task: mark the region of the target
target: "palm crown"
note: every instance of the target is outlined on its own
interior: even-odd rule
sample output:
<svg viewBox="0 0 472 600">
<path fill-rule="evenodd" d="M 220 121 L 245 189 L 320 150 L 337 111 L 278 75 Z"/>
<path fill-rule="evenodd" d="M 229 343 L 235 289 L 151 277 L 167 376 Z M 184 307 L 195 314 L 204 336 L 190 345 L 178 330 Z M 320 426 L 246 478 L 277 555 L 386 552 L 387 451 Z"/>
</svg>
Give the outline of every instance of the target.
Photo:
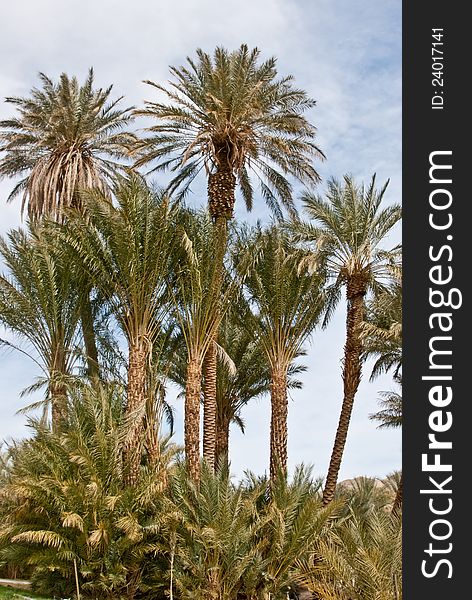
<svg viewBox="0 0 472 600">
<path fill-rule="evenodd" d="M 91 68 L 84 84 L 80 85 L 76 77 L 71 78 L 63 72 L 57 83 L 41 72 L 39 76 L 43 87 L 33 89 L 30 97 L 8 97 L 6 101 L 16 106 L 19 115 L 11 119 L 0 121 L 0 151 L 5 152 L 0 162 L 0 177 L 23 176 L 9 196 L 9 201 L 21 193 L 23 197 L 22 211 L 28 204 L 28 213 L 31 218 L 37 218 L 45 214 L 57 220 L 63 220 L 63 208 L 80 203 L 79 188 L 98 188 L 105 191 L 109 180 L 116 171 L 118 164 L 116 159 L 122 156 L 135 136 L 122 130 L 132 118 L 129 108 L 124 110 L 117 107 L 121 99 L 110 100 L 111 86 L 105 89 L 93 89 L 93 72 Z"/>
<path fill-rule="evenodd" d="M 171 191 L 180 190 L 183 196 L 199 172 L 204 168 L 210 176 L 216 172 L 226 172 L 232 181 L 235 176 L 249 211 L 253 205 L 253 191 L 249 173 L 253 173 L 259 182 L 261 193 L 271 209 L 280 215 L 279 200 L 289 209 L 293 208 L 291 186 L 286 177 L 288 175 L 309 183 L 317 182 L 319 177 L 311 163 L 311 158 L 323 158 L 323 154 L 314 143 L 315 129 L 302 114 L 316 103 L 303 91 L 292 87 L 292 76 L 277 79 L 276 61 L 273 57 L 259 64 L 260 51 L 243 45 L 237 51 L 229 52 L 221 47 L 216 49 L 213 57 L 199 49 L 196 61 L 187 58 L 188 66 L 172 67 L 171 72 L 176 79 L 168 88 L 150 81 L 146 82 L 165 94 L 172 103 L 150 102 L 136 114 L 157 118 L 157 123 L 148 129 L 152 134 L 137 145 L 140 155 L 136 163 L 140 166 L 155 161 L 153 171 L 169 169 L 177 173 L 168 186 Z M 211 192 L 211 178 L 208 186 Z"/>
<path fill-rule="evenodd" d="M 64 399 L 64 389 L 67 378 L 72 375 L 74 364 L 77 358 L 77 348 L 79 344 L 79 319 L 81 303 L 83 299 L 78 281 L 77 271 L 58 256 L 43 231 L 36 227 L 32 227 L 29 234 L 21 229 L 11 231 L 6 240 L 0 238 L 0 256 L 5 263 L 6 273 L 0 276 L 0 324 L 5 325 L 22 342 L 26 342 L 26 346 L 0 339 L 0 346 L 8 346 L 29 356 L 40 368 L 44 377 L 31 387 L 30 392 L 42 385 L 47 384 L 48 395 L 51 396 L 54 426 L 61 415 Z"/>
<path fill-rule="evenodd" d="M 313 220 L 308 223 L 295 223 L 294 228 L 298 239 L 313 244 L 315 251 L 306 259 L 315 270 L 323 265 L 332 283 L 328 291 L 327 315 L 326 324 L 340 298 L 341 286 L 346 285 L 348 297 L 358 293 L 365 294 L 368 289 L 377 289 L 381 280 L 391 278 L 391 260 L 399 250 L 399 246 L 388 252 L 378 247 L 401 218 L 401 208 L 396 204 L 380 209 L 389 181 L 379 191 L 375 187 L 376 179 L 374 174 L 368 186 L 356 184 L 350 176 L 344 176 L 344 184 L 333 179 L 328 182 L 326 200 L 307 192 L 303 197 L 306 214 Z"/>
</svg>

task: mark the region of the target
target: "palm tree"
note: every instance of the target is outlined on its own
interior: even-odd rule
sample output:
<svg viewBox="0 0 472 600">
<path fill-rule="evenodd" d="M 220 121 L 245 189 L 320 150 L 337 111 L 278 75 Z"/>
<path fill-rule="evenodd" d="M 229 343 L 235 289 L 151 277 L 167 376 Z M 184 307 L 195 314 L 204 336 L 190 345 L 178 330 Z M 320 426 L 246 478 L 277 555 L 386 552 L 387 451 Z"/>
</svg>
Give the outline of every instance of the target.
<svg viewBox="0 0 472 600">
<path fill-rule="evenodd" d="M 85 594 L 106 599 L 126 598 L 131 600 L 141 588 L 147 562 L 155 560 L 154 556 L 159 547 L 159 521 L 166 515 L 164 492 L 167 484 L 169 463 L 175 454 L 175 448 L 161 439 L 160 461 L 144 467 L 141 480 L 136 488 L 122 489 L 122 441 L 127 424 L 122 419 L 123 396 L 118 386 L 81 386 L 70 393 L 67 426 L 59 433 L 49 431 L 39 421 L 30 421 L 35 436 L 12 447 L 8 479 L 2 489 L 0 508 L 1 519 L 0 534 L 2 557 L 11 564 L 31 566 L 33 583 L 49 595 L 71 596 L 79 588 Z"/>
<path fill-rule="evenodd" d="M 178 263 L 174 271 L 176 292 L 174 298 L 175 318 L 179 325 L 185 350 L 185 438 L 186 456 L 190 474 L 195 481 L 199 479 L 200 407 L 202 369 L 204 358 L 210 346 L 215 344 L 214 340 L 217 329 L 238 292 L 249 265 L 253 260 L 250 251 L 241 251 L 237 270 L 226 264 L 224 274 L 224 288 L 218 294 L 214 286 L 215 271 L 221 268 L 215 260 L 215 249 L 220 241 L 207 212 L 197 214 L 187 210 L 183 215 L 179 232 L 181 245 Z M 208 465 L 213 468 L 216 437 L 216 405 L 215 412 L 210 411 L 208 406 L 204 414 L 203 455 Z M 174 379 L 182 381 L 182 369 L 178 370 L 179 360 L 174 361 Z M 224 349 L 218 346 L 219 353 L 228 362 Z"/>
<path fill-rule="evenodd" d="M 270 476 L 273 481 L 280 470 L 285 473 L 287 466 L 287 423 L 288 411 L 287 378 L 290 367 L 319 320 L 324 304 L 324 296 L 322 290 L 323 279 L 320 275 L 314 276 L 297 268 L 301 255 L 291 245 L 288 238 L 279 228 L 272 226 L 267 230 L 256 234 L 250 244 L 254 253 L 258 253 L 258 260 L 245 282 L 257 318 L 251 321 L 251 325 L 256 331 L 270 366 L 271 420 L 270 447 Z"/>
<path fill-rule="evenodd" d="M 12 347 L 29 356 L 40 368 L 44 375 L 47 386 L 47 397 L 51 404 L 53 429 L 58 430 L 65 418 L 67 384 L 76 361 L 80 332 L 79 328 L 81 307 L 84 300 L 77 271 L 56 252 L 41 227 L 33 225 L 29 233 L 20 229 L 11 231 L 8 235 L 8 240 L 0 239 L 0 252 L 8 272 L 0 277 L 0 323 L 21 340 L 28 343 L 28 348 L 19 346 L 5 340 L 1 340 L 2 345 Z"/>
<path fill-rule="evenodd" d="M 197 482 L 199 478 L 200 460 L 200 404 L 202 381 L 202 369 L 204 357 L 214 337 L 221 318 L 221 311 L 217 309 L 220 300 L 212 286 L 216 266 L 214 256 L 216 240 L 210 219 L 204 214 L 197 215 L 188 212 L 183 227 L 180 231 L 181 241 L 181 256 L 176 272 L 176 292 L 174 298 L 176 319 L 179 325 L 185 350 L 185 400 L 184 423 L 185 452 L 189 474 Z M 203 418 L 207 421 L 204 428 L 204 456 L 208 458 L 208 446 L 215 452 L 210 443 L 215 440 L 215 433 L 210 426 L 215 423 L 214 415 L 209 427 L 208 421 L 209 412 L 208 407 Z"/>
<path fill-rule="evenodd" d="M 253 332 L 258 329 L 251 327 L 256 316 L 250 313 L 250 308 L 240 293 L 238 301 L 234 302 L 223 320 L 219 330 L 219 342 L 231 361 L 219 361 L 218 367 L 217 390 L 216 465 L 229 460 L 229 431 L 231 422 L 236 424 L 244 434 L 245 424 L 242 414 L 244 407 L 251 401 L 270 391 L 271 372 L 269 363 L 263 347 Z M 287 382 L 288 389 L 301 389 L 302 383 L 295 377 L 305 371 L 306 367 L 297 363 L 293 363 L 289 366 Z M 300 349 L 297 358 L 305 353 Z"/>
<path fill-rule="evenodd" d="M 286 176 L 311 184 L 318 183 L 319 177 L 311 162 L 313 158 L 323 159 L 324 155 L 314 143 L 316 130 L 302 114 L 316 104 L 305 92 L 292 86 L 293 76 L 278 78 L 275 57 L 261 62 L 258 48 L 250 50 L 245 44 L 235 51 L 229 52 L 221 47 L 216 48 L 213 57 L 198 48 L 196 60 L 187 57 L 187 66 L 171 67 L 171 72 L 175 79 L 168 87 L 146 81 L 169 99 L 169 103 L 147 102 L 144 108 L 134 112 L 139 115 L 155 119 L 156 123 L 147 129 L 151 135 L 137 143 L 136 150 L 139 155 L 135 165 L 154 164 L 150 172 L 169 170 L 176 173 L 169 185 L 169 191 L 183 197 L 198 174 L 203 170 L 208 179 L 208 207 L 218 233 L 219 243 L 215 257 L 217 264 L 222 265 L 227 240 L 227 223 L 233 216 L 236 187 L 240 190 L 248 210 L 252 209 L 254 193 L 251 175 L 259 185 L 261 194 L 272 211 L 281 218 L 280 203 L 293 213 L 292 187 Z M 205 411 L 214 416 L 216 399 L 216 343 L 209 346 L 205 364 Z M 222 270 L 215 273 L 213 288 L 218 291 L 222 284 Z M 212 466 L 215 458 L 209 455 Z"/>
<path fill-rule="evenodd" d="M 93 283 L 105 296 L 115 318 L 127 341 L 128 349 L 128 370 L 126 415 L 129 422 L 128 436 L 125 444 L 128 463 L 125 481 L 132 485 L 136 484 L 139 476 L 140 454 L 139 449 L 145 414 L 146 402 L 150 392 L 148 388 L 148 371 L 153 349 L 169 313 L 169 276 L 175 256 L 175 229 L 177 222 L 177 211 L 167 198 L 152 192 L 139 176 L 133 175 L 127 179 L 119 177 L 114 189 L 117 205 L 112 204 L 109 198 L 99 191 L 84 193 L 82 198 L 87 214 L 86 220 L 78 213 L 70 216 L 66 225 L 57 229 L 58 236 L 74 252 Z"/>
<path fill-rule="evenodd" d="M 370 290 L 375 291 L 379 289 L 382 281 L 390 276 L 388 265 L 399 248 L 387 252 L 380 249 L 381 243 L 401 218 L 401 208 L 395 204 L 382 209 L 381 206 L 388 182 L 378 191 L 375 186 L 375 174 L 367 187 L 356 184 L 352 177 L 345 175 L 343 184 L 333 179 L 329 181 L 326 200 L 307 192 L 303 197 L 304 208 L 311 222 L 295 222 L 292 228 L 297 240 L 311 245 L 312 252 L 305 261 L 313 270 L 321 267 L 326 270 L 330 282 L 327 288 L 327 303 L 325 311 L 324 326 L 328 323 L 341 297 L 341 290 L 345 286 L 347 303 L 346 340 L 344 349 L 343 372 L 344 394 L 341 412 L 323 494 L 324 502 L 328 503 L 333 499 L 349 426 L 355 396 L 360 382 L 363 347 L 361 335 L 361 325 L 364 320 L 366 295 Z"/>
<path fill-rule="evenodd" d="M 121 164 L 117 161 L 125 155 L 135 136 L 125 130 L 132 119 L 130 108 L 122 109 L 117 106 L 122 98 L 110 99 L 112 87 L 93 89 L 94 75 L 91 68 L 83 85 L 75 78 L 62 73 L 57 83 L 44 74 L 40 73 L 41 88 L 33 88 L 29 97 L 8 97 L 5 102 L 15 105 L 17 116 L 0 122 L 0 177 L 21 178 L 8 197 L 9 202 L 18 195 L 22 195 L 22 214 L 26 206 L 29 218 L 36 221 L 44 216 L 63 223 L 69 207 L 81 208 L 80 188 L 96 188 L 108 195 L 110 183 Z M 93 329 L 93 314 L 89 303 L 84 303 L 82 311 L 82 327 L 89 363 L 89 374 L 98 374 L 98 356 Z"/>
</svg>

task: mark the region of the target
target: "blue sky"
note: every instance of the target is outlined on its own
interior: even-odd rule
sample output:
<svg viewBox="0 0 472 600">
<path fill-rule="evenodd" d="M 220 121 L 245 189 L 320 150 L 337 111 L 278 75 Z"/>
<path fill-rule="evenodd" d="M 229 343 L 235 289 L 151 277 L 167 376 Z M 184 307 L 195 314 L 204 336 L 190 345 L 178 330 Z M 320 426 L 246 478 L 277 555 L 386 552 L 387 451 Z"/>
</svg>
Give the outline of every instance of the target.
<svg viewBox="0 0 472 600">
<path fill-rule="evenodd" d="M 301 1 L 279 0 L 198 0 L 163 1 L 86 0 L 20 0 L 2 6 L 3 27 L 0 42 L 0 96 L 26 95 L 36 83 L 39 70 L 54 78 L 64 71 L 83 79 L 89 67 L 94 66 L 97 85 L 106 86 L 113 82 L 115 95 L 124 95 L 126 105 L 141 105 L 145 99 L 152 99 L 152 90 L 141 82 L 145 79 L 163 82 L 169 79 L 168 65 L 180 64 L 199 47 L 211 51 L 217 44 L 232 49 L 244 42 L 260 48 L 263 56 L 277 55 L 279 74 L 294 74 L 296 83 L 318 101 L 309 117 L 318 129 L 318 143 L 328 160 L 317 166 L 323 180 L 318 190 L 321 195 L 326 179 L 349 173 L 365 181 L 376 171 L 379 184 L 390 178 L 386 202 L 401 202 L 401 3 L 397 0 L 319 0 Z M 327 331 L 314 333 L 305 362 L 309 368 L 303 377 L 304 388 L 293 392 L 289 410 L 289 464 L 313 463 L 316 476 L 326 473 L 342 399 L 341 362 L 344 339 L 344 303 Z M 368 364 L 356 400 L 340 479 L 361 475 L 382 476 L 401 466 L 401 434 L 397 431 L 378 431 L 368 415 L 376 410 L 379 390 L 392 389 L 390 376 L 368 383 Z M 38 373 L 25 356 L 0 352 L 0 439 L 25 435 L 24 418 L 14 412 L 31 400 L 19 397 L 19 391 L 33 382 Z M 268 467 L 269 401 L 265 396 L 245 409 L 246 435 L 231 430 L 232 470 L 239 475 L 246 467 L 262 474 Z M 13 182 L 1 181 L 0 186 L 0 235 L 20 224 L 20 202 L 5 204 Z M 247 215 L 240 202 L 236 216 L 242 220 L 267 219 L 268 213 L 263 202 L 256 202 L 252 215 Z M 197 204 L 204 203 L 203 187 L 197 186 L 191 200 Z M 182 404 L 176 401 L 178 441 L 181 437 Z M 12 115 L 11 106 L 0 103 L 0 119 Z M 391 238 L 392 245 L 400 240 L 399 229 Z"/>
</svg>

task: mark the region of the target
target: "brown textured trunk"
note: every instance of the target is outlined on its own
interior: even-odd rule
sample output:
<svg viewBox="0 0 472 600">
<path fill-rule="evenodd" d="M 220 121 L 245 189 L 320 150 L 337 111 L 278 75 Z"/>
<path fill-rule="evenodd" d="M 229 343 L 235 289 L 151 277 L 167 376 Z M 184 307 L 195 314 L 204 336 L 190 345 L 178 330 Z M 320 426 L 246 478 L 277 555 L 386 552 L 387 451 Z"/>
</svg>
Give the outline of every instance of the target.
<svg viewBox="0 0 472 600">
<path fill-rule="evenodd" d="M 141 446 L 145 413 L 146 399 L 146 372 L 147 354 L 144 341 L 141 340 L 130 346 L 129 353 L 128 381 L 127 386 L 127 401 L 125 415 L 128 422 L 127 438 L 124 449 L 125 471 L 125 484 L 133 486 L 138 483 L 139 477 L 141 458 Z"/>
<path fill-rule="evenodd" d="M 189 476 L 198 483 L 200 476 L 200 407 L 201 381 L 202 369 L 200 357 L 190 357 L 187 366 L 187 374 L 185 394 L 184 436 L 185 440 L 185 454 Z"/>
<path fill-rule="evenodd" d="M 145 421 L 146 437 L 146 446 L 148 459 L 151 464 L 156 464 L 160 457 L 159 434 L 159 425 L 157 412 L 154 405 L 154 400 L 148 398 L 148 402 Z"/>
<path fill-rule="evenodd" d="M 62 384 L 55 383 L 50 386 L 51 406 L 52 430 L 57 433 L 62 427 L 66 419 L 66 393 L 65 386 Z"/>
<path fill-rule="evenodd" d="M 216 172 L 209 175 L 208 182 L 208 194 L 209 210 L 214 222 L 216 235 L 215 268 L 210 294 L 216 298 L 220 298 L 223 279 L 223 264 L 227 241 L 227 221 L 232 218 L 235 201 L 235 193 L 236 179 L 228 163 L 226 163 L 219 166 Z M 216 346 L 218 335 L 216 331 L 204 358 L 204 373 L 205 377 L 204 392 L 203 456 L 210 469 L 214 472 L 216 459 L 216 417 L 217 407 L 216 403 L 217 385 L 217 361 Z M 216 313 L 215 318 L 218 322 L 220 309 L 217 302 L 215 309 Z"/>
<path fill-rule="evenodd" d="M 204 405 L 203 428 L 203 457 L 210 469 L 214 471 L 216 456 L 216 419 L 217 407 L 216 403 L 217 383 L 217 360 L 216 345 L 212 341 L 205 355 L 204 364 Z"/>
<path fill-rule="evenodd" d="M 54 349 L 53 362 L 50 372 L 50 377 L 49 392 L 51 400 L 51 409 L 52 431 L 59 432 L 67 418 L 67 401 L 66 386 L 61 379 L 66 373 L 66 354 L 60 342 Z"/>
<path fill-rule="evenodd" d="M 286 475 L 287 469 L 287 451 L 288 435 L 287 430 L 288 408 L 287 385 L 287 370 L 284 368 L 272 368 L 270 389 L 271 397 L 271 415 L 270 438 L 270 480 L 274 481 L 280 471 Z"/>
<path fill-rule="evenodd" d="M 346 325 L 346 341 L 344 350 L 343 373 L 344 395 L 339 421 L 323 494 L 323 504 L 326 505 L 333 500 L 346 441 L 355 397 L 361 378 L 361 366 L 362 342 L 360 336 L 360 326 L 364 318 L 364 299 L 366 291 L 366 279 L 360 275 L 351 277 L 347 285 L 347 299 L 348 303 Z"/>
<path fill-rule="evenodd" d="M 394 502 L 392 509 L 392 514 L 396 514 L 400 512 L 402 506 L 403 486 L 403 475 L 401 475 L 398 485 L 396 494 Z"/>
<path fill-rule="evenodd" d="M 235 202 L 235 197 L 236 179 L 228 163 L 219 166 L 216 172 L 209 175 L 208 180 L 208 194 L 209 210 L 211 215 L 215 222 L 221 219 L 226 222 L 232 218 Z"/>
<path fill-rule="evenodd" d="M 229 440 L 230 422 L 230 418 L 219 412 L 217 416 L 216 441 L 216 466 L 227 466 L 229 461 Z"/>
<path fill-rule="evenodd" d="M 90 378 L 98 378 L 99 374 L 98 352 L 96 342 L 90 294 L 90 288 L 84 295 L 84 300 L 82 304 L 80 316 L 86 354 L 87 368 L 87 373 Z"/>
</svg>

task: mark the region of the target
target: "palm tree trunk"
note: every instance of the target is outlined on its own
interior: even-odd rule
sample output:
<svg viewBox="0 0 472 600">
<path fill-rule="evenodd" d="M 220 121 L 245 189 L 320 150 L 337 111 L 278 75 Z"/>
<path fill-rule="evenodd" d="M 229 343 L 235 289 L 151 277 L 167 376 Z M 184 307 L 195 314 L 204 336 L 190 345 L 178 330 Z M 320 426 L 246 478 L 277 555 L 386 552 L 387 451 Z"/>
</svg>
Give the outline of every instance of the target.
<svg viewBox="0 0 472 600">
<path fill-rule="evenodd" d="M 288 434 L 287 430 L 288 408 L 287 385 L 287 369 L 279 368 L 272 368 L 270 389 L 271 395 L 271 415 L 270 438 L 270 478 L 273 482 L 280 471 L 285 475 L 287 471 L 287 452 Z"/>
<path fill-rule="evenodd" d="M 52 430 L 56 432 L 60 431 L 67 417 L 67 408 L 66 404 L 67 400 L 66 390 L 66 386 L 62 378 L 66 375 L 67 368 L 66 365 L 66 354 L 63 346 L 60 342 L 52 348 L 53 362 L 49 374 L 50 379 L 49 388 L 49 392 L 51 400 L 51 410 Z"/>
<path fill-rule="evenodd" d="M 217 407 L 216 403 L 217 383 L 217 357 L 215 339 L 210 345 L 205 355 L 204 364 L 204 405 L 203 428 L 203 457 L 210 469 L 214 471 L 216 456 L 216 419 Z"/>
<path fill-rule="evenodd" d="M 362 365 L 361 361 L 362 343 L 359 333 L 361 324 L 364 318 L 364 298 L 366 290 L 363 278 L 354 278 L 348 282 L 347 291 L 347 299 L 348 303 L 346 325 L 346 340 L 344 352 L 343 371 L 344 395 L 339 421 L 323 494 L 323 505 L 329 504 L 334 497 L 335 492 L 349 427 L 355 396 L 360 382 Z"/>
<path fill-rule="evenodd" d="M 216 441 L 216 465 L 227 466 L 229 457 L 229 442 L 230 420 L 227 416 L 218 412 L 217 418 Z"/>
<path fill-rule="evenodd" d="M 220 167 L 216 172 L 209 175 L 208 182 L 208 193 L 209 211 L 214 221 L 216 237 L 215 269 L 211 292 L 218 299 L 221 295 L 221 291 L 223 279 L 223 264 L 227 243 L 227 221 L 232 218 L 235 200 L 235 194 L 236 178 L 227 164 L 225 167 Z M 204 358 L 205 385 L 204 390 L 204 419 L 203 442 L 203 454 L 206 462 L 211 470 L 214 470 L 215 464 L 216 434 L 216 378 L 217 366 L 216 345 L 218 337 L 216 332 Z M 218 314 L 214 317 L 218 320 Z"/>
<path fill-rule="evenodd" d="M 64 422 L 66 419 L 65 407 L 66 399 L 66 393 L 64 384 L 54 383 L 50 386 L 52 431 L 56 433 L 60 431 Z"/>
<path fill-rule="evenodd" d="M 125 413 L 128 427 L 127 436 L 124 449 L 125 469 L 125 484 L 133 486 L 138 483 L 141 459 L 141 453 L 140 449 L 143 431 L 143 424 L 145 415 L 146 397 L 146 376 L 147 354 L 144 340 L 139 340 L 130 347 L 129 352 L 129 359 L 127 393 L 127 403 Z"/>
<path fill-rule="evenodd" d="M 80 314 L 82 331 L 86 353 L 87 367 L 87 373 L 90 378 L 95 378 L 99 376 L 98 353 L 94 328 L 92 309 L 90 296 L 91 290 L 87 285 L 87 290 L 85 291 Z"/>
<path fill-rule="evenodd" d="M 198 482 L 200 477 L 200 405 L 201 383 L 202 368 L 200 357 L 189 357 L 187 368 L 187 372 L 185 396 L 184 432 L 185 444 L 185 453 L 189 475 L 194 481 Z"/>
<path fill-rule="evenodd" d="M 392 514 L 398 514 L 402 506 L 403 486 L 403 475 L 401 475 L 398 485 L 396 494 L 394 502 L 392 509 Z"/>
</svg>

